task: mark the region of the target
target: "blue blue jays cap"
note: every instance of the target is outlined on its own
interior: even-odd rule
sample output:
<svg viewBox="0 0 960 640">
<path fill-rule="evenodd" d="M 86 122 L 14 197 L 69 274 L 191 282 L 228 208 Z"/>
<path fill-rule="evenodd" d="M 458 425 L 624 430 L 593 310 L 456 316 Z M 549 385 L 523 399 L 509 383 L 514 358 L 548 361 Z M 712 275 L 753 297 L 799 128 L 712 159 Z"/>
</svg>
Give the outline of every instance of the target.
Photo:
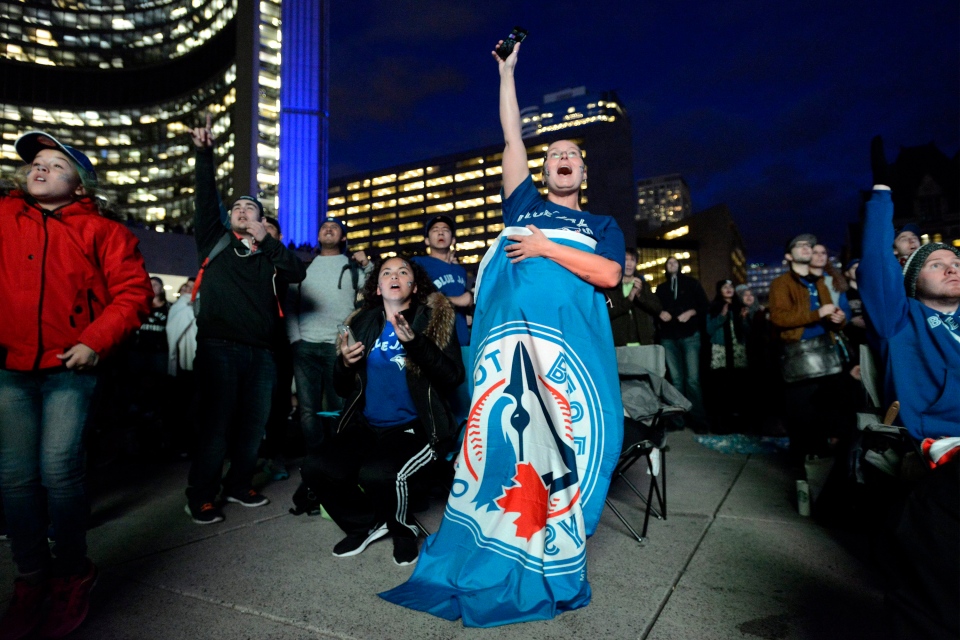
<svg viewBox="0 0 960 640">
<path fill-rule="evenodd" d="M 895 230 L 895 240 L 902 234 L 907 232 L 912 233 L 919 239 L 921 235 L 921 231 L 918 225 L 913 223 L 908 223 Z"/>
<path fill-rule="evenodd" d="M 32 163 L 37 154 L 44 149 L 55 149 L 65 153 L 79 173 L 83 187 L 94 188 L 98 186 L 98 181 L 95 169 L 87 155 L 72 147 L 64 144 L 48 133 L 37 131 L 29 131 L 20 136 L 15 143 L 15 148 L 19 156 L 28 164 Z"/>
</svg>

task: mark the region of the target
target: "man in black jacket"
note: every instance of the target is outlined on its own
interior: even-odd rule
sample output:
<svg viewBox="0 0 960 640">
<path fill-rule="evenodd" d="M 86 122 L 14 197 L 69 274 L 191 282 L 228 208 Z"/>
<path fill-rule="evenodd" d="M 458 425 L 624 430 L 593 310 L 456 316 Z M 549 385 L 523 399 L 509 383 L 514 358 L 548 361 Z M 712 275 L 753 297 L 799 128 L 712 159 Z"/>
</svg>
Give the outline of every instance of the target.
<svg viewBox="0 0 960 640">
<path fill-rule="evenodd" d="M 278 284 L 299 282 L 305 277 L 305 265 L 266 230 L 261 202 L 251 196 L 241 196 L 230 208 L 230 230 L 224 228 L 215 181 L 213 138 L 208 117 L 206 127 L 190 131 L 197 150 L 195 234 L 202 265 L 195 288 L 201 302 L 197 316 L 198 342 L 195 370 L 198 383 L 198 429 L 195 455 L 188 479 L 186 511 L 197 524 L 210 524 L 224 520 L 216 501 L 222 479 L 224 500 L 247 507 L 263 506 L 269 500 L 251 487 L 259 448 L 270 412 L 271 398 L 276 382 L 276 365 L 273 350 L 280 320 L 280 307 L 277 294 Z M 229 454 L 230 471 L 222 478 L 223 463 Z"/>
<path fill-rule="evenodd" d="M 700 330 L 708 303 L 704 290 L 698 281 L 681 273 L 680 262 L 672 255 L 665 264 L 667 280 L 656 288 L 655 293 L 664 307 L 659 316 L 659 329 L 661 342 L 665 349 L 666 360 L 671 382 L 693 405 L 691 416 L 700 428 L 707 422 L 703 405 L 700 381 L 700 357 L 701 339 Z"/>
</svg>

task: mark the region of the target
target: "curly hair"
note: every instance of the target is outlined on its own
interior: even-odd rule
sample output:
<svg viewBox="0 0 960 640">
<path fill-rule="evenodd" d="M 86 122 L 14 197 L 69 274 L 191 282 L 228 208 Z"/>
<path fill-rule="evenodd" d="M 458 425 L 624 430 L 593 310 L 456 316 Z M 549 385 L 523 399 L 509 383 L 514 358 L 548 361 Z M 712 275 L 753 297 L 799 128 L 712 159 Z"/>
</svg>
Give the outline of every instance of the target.
<svg viewBox="0 0 960 640">
<path fill-rule="evenodd" d="M 375 262 L 373 270 L 367 278 L 362 291 L 363 299 L 363 309 L 375 309 L 383 306 L 383 298 L 377 292 L 379 276 L 385 262 L 392 259 L 401 259 L 413 270 L 416 293 L 412 296 L 416 304 L 425 304 L 429 295 L 437 290 L 426 271 L 418 264 L 412 261 L 408 256 L 402 254 L 397 256 L 381 257 Z"/>
</svg>

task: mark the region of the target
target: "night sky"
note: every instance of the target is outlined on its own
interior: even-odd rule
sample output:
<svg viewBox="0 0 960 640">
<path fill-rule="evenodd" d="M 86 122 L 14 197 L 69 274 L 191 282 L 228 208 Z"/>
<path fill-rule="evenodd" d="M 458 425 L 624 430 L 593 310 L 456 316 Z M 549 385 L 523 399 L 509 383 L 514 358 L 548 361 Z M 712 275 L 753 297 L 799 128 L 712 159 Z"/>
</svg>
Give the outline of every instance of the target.
<svg viewBox="0 0 960 640">
<path fill-rule="evenodd" d="M 517 78 L 520 107 L 540 103 L 543 94 L 583 84 L 590 91 L 616 90 L 632 123 L 635 178 L 680 172 L 689 183 L 695 211 L 726 202 L 739 226 L 751 261 L 779 261 L 786 236 L 812 230 L 836 252 L 844 241 L 846 224 L 856 219 L 860 190 L 870 188 L 869 147 L 871 136 L 882 133 L 891 162 L 900 147 L 934 143 L 951 158 L 960 146 L 960 4 L 955 0 L 922 0 L 918 2 L 801 2 L 778 6 L 770 2 L 609 2 L 562 0 L 550 3 L 446 0 L 338 0 L 331 7 L 331 174 L 334 178 L 502 142 L 497 113 L 498 72 L 489 52 L 517 24 L 531 32 L 520 53 Z"/>
</svg>

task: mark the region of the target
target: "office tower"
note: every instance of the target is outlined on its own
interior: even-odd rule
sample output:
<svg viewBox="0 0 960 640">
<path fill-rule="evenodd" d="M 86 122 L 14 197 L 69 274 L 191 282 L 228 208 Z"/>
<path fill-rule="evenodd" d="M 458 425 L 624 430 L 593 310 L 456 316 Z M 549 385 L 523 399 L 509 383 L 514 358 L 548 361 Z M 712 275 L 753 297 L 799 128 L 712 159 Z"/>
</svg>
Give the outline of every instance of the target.
<svg viewBox="0 0 960 640">
<path fill-rule="evenodd" d="M 689 188 L 680 173 L 658 176 L 637 180 L 637 208 L 635 217 L 641 232 L 653 231 L 683 220 L 692 214 L 692 206 Z"/>
<path fill-rule="evenodd" d="M 0 169 L 8 175 L 19 163 L 12 142 L 24 131 L 40 128 L 85 151 L 96 165 L 104 194 L 118 215 L 160 231 L 185 230 L 192 226 L 193 148 L 187 129 L 203 124 L 205 112 L 212 114 L 219 164 L 217 183 L 225 199 L 245 194 L 257 195 L 270 213 L 277 212 L 280 157 L 281 79 L 281 1 L 171 0 L 162 3 L 130 0 L 43 3 L 0 0 L 0 124 L 3 134 Z M 284 0 L 283 12 L 296 16 L 310 10 L 322 16 L 325 4 L 320 0 Z M 290 41 L 304 49 L 320 51 L 325 39 L 325 20 L 311 23 L 320 31 Z M 325 167 L 325 146 L 318 144 L 310 161 Z M 313 118 L 326 107 L 295 104 Z M 309 52 L 287 57 L 301 60 Z M 315 220 L 320 215 L 316 205 L 312 209 Z"/>
<path fill-rule="evenodd" d="M 474 273 L 483 254 L 503 228 L 500 204 L 502 141 L 489 146 L 374 171 L 368 171 L 330 180 L 328 215 L 342 219 L 349 227 L 348 237 L 352 248 L 383 254 L 422 252 L 424 245 L 422 227 L 427 220 L 442 213 L 455 219 L 457 226 L 457 254 L 470 273 Z M 628 245 L 634 234 L 632 159 L 629 122 L 614 93 L 589 94 L 581 87 L 547 95 L 541 105 L 523 108 L 522 117 L 529 164 L 534 181 L 540 185 L 544 153 L 552 141 L 570 138 L 582 148 L 589 171 L 581 206 L 594 214 L 611 214 L 623 228 Z"/>
</svg>

